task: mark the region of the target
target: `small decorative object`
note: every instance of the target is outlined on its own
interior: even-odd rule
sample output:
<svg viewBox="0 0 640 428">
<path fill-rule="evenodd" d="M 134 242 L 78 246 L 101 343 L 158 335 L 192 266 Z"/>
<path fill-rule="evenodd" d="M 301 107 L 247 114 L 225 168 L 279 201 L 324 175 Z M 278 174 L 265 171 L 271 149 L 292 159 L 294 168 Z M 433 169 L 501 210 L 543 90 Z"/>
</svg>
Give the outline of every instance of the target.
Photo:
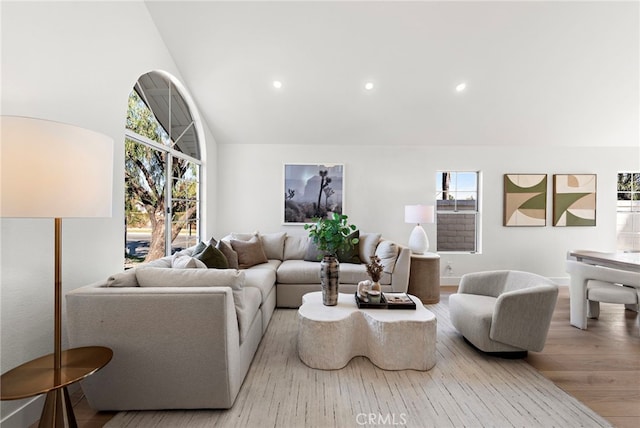
<svg viewBox="0 0 640 428">
<path fill-rule="evenodd" d="M 337 305 L 338 295 L 339 273 L 339 263 L 337 257 L 338 252 L 350 249 L 359 242 L 358 238 L 347 239 L 349 235 L 356 230 L 356 226 L 348 224 L 346 215 L 333 213 L 333 216 L 326 218 L 317 218 L 313 224 L 305 224 L 304 229 L 309 231 L 309 236 L 317 246 L 318 250 L 324 254 L 321 264 L 321 282 L 323 299 L 323 303 L 328 306 L 332 306 Z"/>
<path fill-rule="evenodd" d="M 409 247 L 414 254 L 422 254 L 428 251 L 429 247 L 429 242 L 426 233 L 420 224 L 429 223 L 433 223 L 434 219 L 434 207 L 425 205 L 407 205 L 405 208 L 405 223 L 415 223 L 416 225 L 412 231 L 409 240 Z"/>
<path fill-rule="evenodd" d="M 358 297 L 362 300 L 366 302 L 368 302 L 368 291 L 370 290 L 372 283 L 369 279 L 364 281 L 360 281 L 358 284 Z"/>
<path fill-rule="evenodd" d="M 367 272 L 371 279 L 372 283 L 370 287 L 371 290 L 381 291 L 381 287 L 379 282 L 381 278 L 383 271 L 383 267 L 380 263 L 381 261 L 378 256 L 375 255 L 370 257 L 370 263 L 366 265 Z"/>
<path fill-rule="evenodd" d="M 377 290 L 369 290 L 368 295 L 370 303 L 374 303 L 375 304 L 380 303 L 381 296 L 381 292 Z"/>
</svg>

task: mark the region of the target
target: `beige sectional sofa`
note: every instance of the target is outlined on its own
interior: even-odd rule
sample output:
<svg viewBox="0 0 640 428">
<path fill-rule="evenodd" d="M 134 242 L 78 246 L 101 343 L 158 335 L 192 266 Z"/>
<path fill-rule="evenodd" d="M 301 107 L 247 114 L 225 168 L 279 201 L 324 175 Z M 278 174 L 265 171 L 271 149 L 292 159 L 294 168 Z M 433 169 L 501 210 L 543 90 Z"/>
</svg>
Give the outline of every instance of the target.
<svg viewBox="0 0 640 428">
<path fill-rule="evenodd" d="M 282 233 L 254 234 L 231 234 L 215 247 L 236 250 L 238 269 L 209 269 L 200 259 L 192 257 L 194 248 L 112 276 L 108 279 L 72 291 L 66 296 L 69 343 L 71 347 L 99 345 L 110 347 L 114 352 L 113 360 L 104 368 L 81 383 L 90 406 L 97 410 L 183 409 L 196 408 L 228 408 L 232 406 L 247 373 L 254 355 L 276 307 L 290 308 L 299 307 L 304 293 L 320 290 L 319 261 L 310 261 L 309 237 Z M 369 256 L 377 254 L 386 270 L 381 282 L 383 291 L 407 292 L 411 250 L 384 239 L 378 234 L 360 234 L 360 243 L 354 251 L 360 260 L 369 261 Z M 344 263 L 340 265 L 340 292 L 355 293 L 359 281 L 367 279 L 365 263 Z"/>
</svg>

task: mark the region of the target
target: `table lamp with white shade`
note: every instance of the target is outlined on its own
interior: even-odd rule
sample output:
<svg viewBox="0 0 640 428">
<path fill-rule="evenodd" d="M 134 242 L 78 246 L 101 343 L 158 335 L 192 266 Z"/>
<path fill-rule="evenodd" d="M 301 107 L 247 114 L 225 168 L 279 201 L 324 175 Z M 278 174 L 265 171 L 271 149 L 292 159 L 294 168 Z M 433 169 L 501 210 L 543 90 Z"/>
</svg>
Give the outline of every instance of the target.
<svg viewBox="0 0 640 428">
<path fill-rule="evenodd" d="M 23 364 L 3 374 L 1 380 L 1 400 L 21 399 L 47 393 L 39 427 L 74 427 L 76 423 L 66 386 L 82 379 L 100 369 L 109 362 L 113 354 L 110 349 L 99 346 L 83 347 L 62 351 L 62 278 L 61 258 L 62 218 L 112 217 L 113 140 L 102 134 L 62 123 L 33 118 L 13 116 L 0 116 L 0 213 L 2 218 L 54 218 L 54 353 Z"/>
<path fill-rule="evenodd" d="M 429 241 L 426 233 L 420 224 L 433 223 L 434 219 L 434 207 L 430 205 L 407 205 L 405 208 L 405 222 L 416 224 L 409 238 L 409 247 L 414 254 L 423 254 L 429 250 Z"/>
</svg>

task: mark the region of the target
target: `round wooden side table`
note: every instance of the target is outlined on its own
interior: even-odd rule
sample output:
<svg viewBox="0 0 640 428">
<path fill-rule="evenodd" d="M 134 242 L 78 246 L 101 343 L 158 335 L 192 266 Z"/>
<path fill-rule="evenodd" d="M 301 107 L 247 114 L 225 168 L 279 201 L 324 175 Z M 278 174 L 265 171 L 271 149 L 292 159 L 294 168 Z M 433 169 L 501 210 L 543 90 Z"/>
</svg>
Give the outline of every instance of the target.
<svg viewBox="0 0 640 428">
<path fill-rule="evenodd" d="M 434 304 L 440 302 L 440 267 L 439 269 L 440 256 L 435 253 L 427 253 L 423 254 L 412 254 L 408 289 L 408 293 L 420 298 L 423 304 Z"/>
<path fill-rule="evenodd" d="M 39 427 L 78 427 L 75 418 L 67 389 L 68 386 L 85 378 L 103 367 L 111 360 L 113 353 L 109 348 L 97 346 L 92 346 L 64 350 L 61 354 L 61 368 L 56 369 L 54 363 L 54 353 L 44 356 L 23 364 L 2 375 L 0 381 L 2 386 L 1 395 L 1 400 L 14 400 L 47 393 Z"/>
</svg>

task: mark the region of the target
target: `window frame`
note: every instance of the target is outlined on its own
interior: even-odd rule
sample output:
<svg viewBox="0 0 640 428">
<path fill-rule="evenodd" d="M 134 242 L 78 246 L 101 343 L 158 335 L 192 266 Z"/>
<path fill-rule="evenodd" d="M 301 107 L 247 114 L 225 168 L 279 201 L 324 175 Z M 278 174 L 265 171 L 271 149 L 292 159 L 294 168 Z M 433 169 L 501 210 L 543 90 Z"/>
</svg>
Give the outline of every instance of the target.
<svg viewBox="0 0 640 428">
<path fill-rule="evenodd" d="M 480 170 L 455 170 L 449 169 L 447 170 L 436 170 L 436 186 L 441 180 L 437 179 L 445 173 L 468 174 L 475 174 L 475 191 L 460 190 L 456 180 L 456 188 L 452 189 L 451 186 L 448 191 L 457 195 L 461 193 L 470 193 L 475 194 L 475 209 L 471 210 L 458 208 L 458 201 L 463 199 L 455 198 L 454 209 L 440 209 L 438 203 L 444 191 L 441 186 L 435 192 L 435 196 L 436 202 L 435 206 L 436 238 L 436 252 L 450 254 L 482 254 L 481 240 L 482 234 L 481 230 L 482 218 L 482 195 L 481 191 L 482 185 L 482 174 Z M 437 236 L 442 232 L 439 229 L 439 214 L 448 215 L 474 215 L 474 233 L 474 250 L 452 250 L 439 248 Z"/>
<path fill-rule="evenodd" d="M 640 171 L 619 171 L 616 175 L 616 245 L 618 251 L 640 251 L 640 211 Z M 627 191 L 620 188 L 620 179 L 622 174 L 631 174 L 631 189 Z M 629 195 L 629 199 L 620 199 L 621 194 L 625 194 Z M 623 201 L 628 203 L 621 204 Z"/>
<path fill-rule="evenodd" d="M 194 181 L 197 187 L 194 201 L 196 206 L 195 217 L 195 243 L 200 242 L 203 230 L 203 221 L 202 217 L 204 188 L 203 182 L 205 163 L 202 157 L 204 153 L 202 132 L 197 122 L 198 116 L 190 97 L 184 93 L 181 85 L 175 82 L 173 77 L 163 72 L 152 71 L 141 76 L 131 90 L 129 94 L 134 91 L 149 111 L 157 125 L 165 135 L 160 135 L 161 143 L 139 134 L 125 125 L 125 140 L 130 140 L 138 144 L 144 145 L 165 155 L 164 185 L 164 251 L 165 257 L 175 252 L 172 246 L 172 227 L 175 223 L 173 208 L 176 201 L 189 201 L 186 199 L 174 197 L 175 184 L 181 180 L 185 180 L 185 177 L 174 177 L 173 170 L 175 159 L 180 159 L 197 166 Z M 168 123 L 169 128 L 173 127 L 172 118 L 172 100 L 176 97 L 180 97 L 183 112 L 186 107 L 188 124 L 174 140 L 170 132 L 158 119 L 148 100 L 140 83 L 142 78 L 152 74 L 167 82 L 168 98 L 169 102 Z M 197 158 L 178 149 L 181 138 L 192 128 L 196 146 L 193 155 L 201 157 Z M 194 223 L 187 220 L 185 228 Z M 125 250 L 127 244 L 125 238 Z"/>
</svg>

